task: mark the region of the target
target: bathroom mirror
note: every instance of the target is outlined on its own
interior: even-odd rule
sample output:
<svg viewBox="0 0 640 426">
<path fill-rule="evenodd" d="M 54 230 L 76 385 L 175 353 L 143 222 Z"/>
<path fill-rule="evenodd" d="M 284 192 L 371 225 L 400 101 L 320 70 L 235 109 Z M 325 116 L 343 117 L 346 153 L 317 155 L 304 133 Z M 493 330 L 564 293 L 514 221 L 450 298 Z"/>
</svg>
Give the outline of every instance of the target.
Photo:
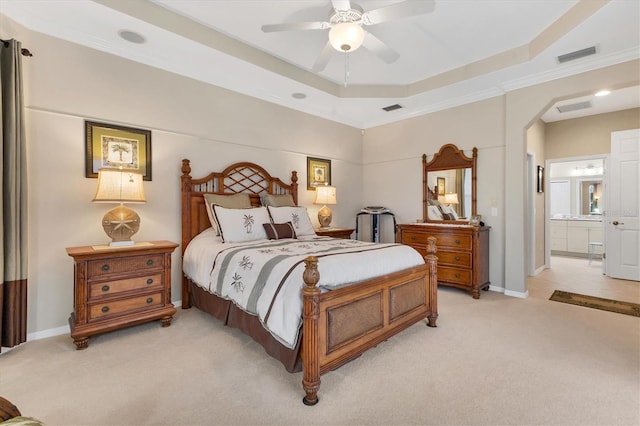
<svg viewBox="0 0 640 426">
<path fill-rule="evenodd" d="M 427 161 L 427 156 L 423 153 L 423 220 L 427 222 L 468 223 L 470 217 L 477 214 L 476 209 L 476 174 L 477 148 L 473 148 L 471 157 L 467 156 L 453 144 L 446 144 L 436 153 L 431 161 Z"/>
<path fill-rule="evenodd" d="M 602 187 L 602 180 L 581 180 L 580 195 L 581 202 L 580 205 L 580 215 L 601 215 L 603 210 Z"/>
</svg>

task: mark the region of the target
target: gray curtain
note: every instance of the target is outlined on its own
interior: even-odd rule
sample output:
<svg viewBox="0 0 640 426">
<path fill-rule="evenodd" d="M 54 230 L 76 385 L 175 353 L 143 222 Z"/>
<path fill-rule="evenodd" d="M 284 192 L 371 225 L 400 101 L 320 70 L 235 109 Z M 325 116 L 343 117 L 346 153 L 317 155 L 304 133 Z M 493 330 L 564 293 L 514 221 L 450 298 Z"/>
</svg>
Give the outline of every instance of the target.
<svg viewBox="0 0 640 426">
<path fill-rule="evenodd" d="M 0 123 L 1 131 L 2 159 L 0 163 L 2 184 L 2 220 L 0 224 L 0 233 L 2 237 L 0 260 L 0 272 L 2 279 L 0 286 L 0 346 L 12 347 L 26 341 L 27 319 L 27 189 L 26 146 L 24 126 L 21 54 L 20 42 L 10 40 L 0 42 L 0 82 L 2 119 Z"/>
</svg>

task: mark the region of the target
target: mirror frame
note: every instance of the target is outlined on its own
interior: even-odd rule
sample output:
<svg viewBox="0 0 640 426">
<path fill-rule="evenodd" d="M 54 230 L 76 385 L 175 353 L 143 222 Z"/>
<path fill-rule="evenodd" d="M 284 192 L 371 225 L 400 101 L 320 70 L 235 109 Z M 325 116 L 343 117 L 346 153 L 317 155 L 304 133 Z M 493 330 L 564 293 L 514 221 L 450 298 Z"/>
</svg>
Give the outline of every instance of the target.
<svg viewBox="0 0 640 426">
<path fill-rule="evenodd" d="M 441 147 L 438 153 L 436 153 L 431 161 L 427 162 L 427 155 L 423 154 L 422 158 L 423 180 L 423 221 L 430 223 L 447 223 L 468 224 L 470 218 L 463 220 L 439 220 L 429 219 L 428 214 L 428 201 L 431 191 L 428 186 L 428 181 L 427 177 L 429 172 L 445 170 L 471 168 L 471 216 L 477 215 L 476 204 L 476 179 L 477 149 L 475 146 L 472 150 L 472 157 L 466 156 L 463 151 L 459 149 L 453 144 L 446 144 Z"/>
</svg>

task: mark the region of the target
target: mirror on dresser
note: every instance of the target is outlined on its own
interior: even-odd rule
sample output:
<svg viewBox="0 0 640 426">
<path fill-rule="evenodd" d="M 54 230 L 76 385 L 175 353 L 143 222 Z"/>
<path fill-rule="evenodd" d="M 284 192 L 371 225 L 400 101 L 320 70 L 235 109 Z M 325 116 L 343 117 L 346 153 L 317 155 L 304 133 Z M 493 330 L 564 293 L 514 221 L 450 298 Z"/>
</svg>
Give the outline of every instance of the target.
<svg viewBox="0 0 640 426">
<path fill-rule="evenodd" d="M 466 155 L 453 144 L 445 144 L 429 162 L 425 153 L 422 158 L 423 184 L 423 221 L 428 222 L 461 223 L 468 223 L 470 217 L 476 214 L 476 174 L 477 148 L 473 148 L 471 158 Z"/>
</svg>

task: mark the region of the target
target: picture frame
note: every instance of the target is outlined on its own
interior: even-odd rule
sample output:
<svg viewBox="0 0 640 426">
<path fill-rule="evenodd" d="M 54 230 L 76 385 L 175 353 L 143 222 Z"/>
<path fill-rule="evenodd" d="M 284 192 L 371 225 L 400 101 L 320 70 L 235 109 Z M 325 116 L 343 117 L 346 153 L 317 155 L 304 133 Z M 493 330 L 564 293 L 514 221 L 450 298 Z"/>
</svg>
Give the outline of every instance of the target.
<svg viewBox="0 0 640 426">
<path fill-rule="evenodd" d="M 325 185 L 331 185 L 331 160 L 311 157 L 307 157 L 307 190 L 315 190 L 318 186 Z"/>
<path fill-rule="evenodd" d="M 444 177 L 437 177 L 437 195 L 439 196 L 443 196 L 445 195 L 445 191 L 446 181 Z"/>
<path fill-rule="evenodd" d="M 151 142 L 151 131 L 118 125 L 85 120 L 85 178 L 97 178 L 99 168 L 120 168 L 141 173 L 144 181 L 152 181 Z"/>
<path fill-rule="evenodd" d="M 543 193 L 544 191 L 544 167 L 543 167 L 539 165 L 537 167 L 537 192 L 539 193 Z"/>
<path fill-rule="evenodd" d="M 470 225 L 475 226 L 480 226 L 481 219 L 481 215 L 479 214 L 474 215 L 470 216 L 469 223 Z"/>
</svg>

